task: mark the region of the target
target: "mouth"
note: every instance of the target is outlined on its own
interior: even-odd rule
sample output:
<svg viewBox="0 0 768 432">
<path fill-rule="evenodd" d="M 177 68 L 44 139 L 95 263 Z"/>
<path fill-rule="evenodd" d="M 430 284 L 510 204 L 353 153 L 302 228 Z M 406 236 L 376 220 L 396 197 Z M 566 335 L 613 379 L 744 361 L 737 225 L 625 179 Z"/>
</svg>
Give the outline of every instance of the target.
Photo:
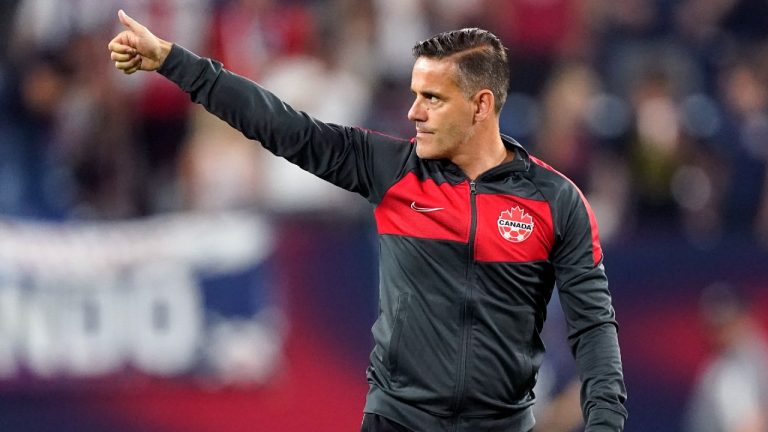
<svg viewBox="0 0 768 432">
<path fill-rule="evenodd" d="M 419 135 L 434 134 L 434 130 L 432 130 L 426 127 L 425 126 L 422 122 L 415 122 L 415 124 L 416 134 Z"/>
</svg>

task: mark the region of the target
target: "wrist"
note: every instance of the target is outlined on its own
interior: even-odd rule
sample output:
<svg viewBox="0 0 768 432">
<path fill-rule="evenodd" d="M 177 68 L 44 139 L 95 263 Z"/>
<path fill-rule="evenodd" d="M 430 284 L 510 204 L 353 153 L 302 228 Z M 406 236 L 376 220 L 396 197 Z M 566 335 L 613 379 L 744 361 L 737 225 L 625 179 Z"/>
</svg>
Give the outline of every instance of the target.
<svg viewBox="0 0 768 432">
<path fill-rule="evenodd" d="M 160 40 L 158 58 L 158 70 L 163 65 L 171 50 L 174 43 L 161 39 Z"/>
</svg>

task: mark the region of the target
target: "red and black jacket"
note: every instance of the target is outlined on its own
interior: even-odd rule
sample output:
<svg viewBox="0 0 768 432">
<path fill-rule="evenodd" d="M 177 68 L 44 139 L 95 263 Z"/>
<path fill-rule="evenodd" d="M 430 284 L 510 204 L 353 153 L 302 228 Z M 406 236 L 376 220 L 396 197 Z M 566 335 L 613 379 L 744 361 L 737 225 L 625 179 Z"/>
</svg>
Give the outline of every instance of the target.
<svg viewBox="0 0 768 432">
<path fill-rule="evenodd" d="M 362 195 L 374 205 L 380 243 L 380 311 L 372 332 L 375 340 L 367 375 L 371 385 L 364 411 L 377 413 L 418 431 L 528 431 L 532 426 L 533 388 L 545 348 L 539 336 L 546 316 L 546 306 L 556 284 L 569 328 L 569 340 L 583 381 L 582 400 L 588 431 L 621 431 L 626 417 L 624 384 L 615 321 L 595 220 L 587 201 L 569 180 L 529 154 L 516 141 L 503 136 L 504 144 L 516 152 L 516 159 L 489 170 L 473 181 L 449 161 L 419 159 L 412 143 L 356 128 L 323 123 L 295 110 L 258 85 L 223 69 L 221 64 L 175 46 L 159 72 L 178 84 L 193 100 L 275 154 L 340 187 Z"/>
</svg>

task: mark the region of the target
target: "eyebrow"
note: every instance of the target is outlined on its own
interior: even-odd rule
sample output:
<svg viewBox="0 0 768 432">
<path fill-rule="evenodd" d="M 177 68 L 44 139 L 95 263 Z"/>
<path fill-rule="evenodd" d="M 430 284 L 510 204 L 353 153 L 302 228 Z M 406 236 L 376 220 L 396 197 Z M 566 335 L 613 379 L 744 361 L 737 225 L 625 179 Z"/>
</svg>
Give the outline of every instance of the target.
<svg viewBox="0 0 768 432">
<path fill-rule="evenodd" d="M 420 94 L 428 98 L 433 96 L 438 98 L 443 100 L 444 96 L 442 94 L 433 90 L 427 90 L 418 92 L 412 89 L 411 88 L 411 93 L 415 95 Z"/>
</svg>

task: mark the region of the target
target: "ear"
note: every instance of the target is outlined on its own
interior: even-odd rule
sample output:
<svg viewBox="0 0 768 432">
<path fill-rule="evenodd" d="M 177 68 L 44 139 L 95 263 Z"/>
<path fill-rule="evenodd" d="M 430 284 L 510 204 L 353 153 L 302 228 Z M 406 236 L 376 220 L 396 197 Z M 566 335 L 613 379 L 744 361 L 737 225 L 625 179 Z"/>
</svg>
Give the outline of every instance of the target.
<svg viewBox="0 0 768 432">
<path fill-rule="evenodd" d="M 494 107 L 495 103 L 495 98 L 492 92 L 486 88 L 477 92 L 473 99 L 475 108 L 474 118 L 475 122 L 483 121 L 495 115 L 495 111 Z"/>
</svg>

